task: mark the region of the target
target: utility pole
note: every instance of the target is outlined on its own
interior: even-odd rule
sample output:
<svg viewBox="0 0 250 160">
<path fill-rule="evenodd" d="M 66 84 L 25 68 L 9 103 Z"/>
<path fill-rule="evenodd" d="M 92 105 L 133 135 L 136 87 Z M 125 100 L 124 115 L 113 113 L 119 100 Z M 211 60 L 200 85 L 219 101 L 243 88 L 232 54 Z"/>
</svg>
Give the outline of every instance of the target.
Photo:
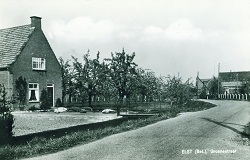
<svg viewBox="0 0 250 160">
<path fill-rule="evenodd" d="M 196 83 L 197 87 L 196 85 L 197 89 L 197 99 L 199 99 L 199 72 L 197 72 Z"/>
<path fill-rule="evenodd" d="M 238 72 L 236 75 L 237 80 L 236 78 L 236 82 L 237 88 L 236 90 L 238 95 L 239 91 L 238 93 Z"/>
<path fill-rule="evenodd" d="M 218 95 L 217 95 L 219 99 L 220 90 L 219 92 L 220 88 L 219 83 L 220 82 L 219 78 L 220 68 L 220 63 L 218 63 Z"/>
</svg>

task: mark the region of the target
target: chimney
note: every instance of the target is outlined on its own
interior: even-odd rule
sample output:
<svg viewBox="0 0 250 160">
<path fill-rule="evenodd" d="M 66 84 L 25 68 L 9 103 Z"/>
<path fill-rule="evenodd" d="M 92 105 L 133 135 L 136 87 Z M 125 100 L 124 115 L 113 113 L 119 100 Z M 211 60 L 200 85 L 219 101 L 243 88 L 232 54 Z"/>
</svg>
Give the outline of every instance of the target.
<svg viewBox="0 0 250 160">
<path fill-rule="evenodd" d="M 29 18 L 31 18 L 31 27 L 35 27 L 37 29 L 41 29 L 41 20 L 42 18 L 41 17 L 33 16 Z"/>
</svg>

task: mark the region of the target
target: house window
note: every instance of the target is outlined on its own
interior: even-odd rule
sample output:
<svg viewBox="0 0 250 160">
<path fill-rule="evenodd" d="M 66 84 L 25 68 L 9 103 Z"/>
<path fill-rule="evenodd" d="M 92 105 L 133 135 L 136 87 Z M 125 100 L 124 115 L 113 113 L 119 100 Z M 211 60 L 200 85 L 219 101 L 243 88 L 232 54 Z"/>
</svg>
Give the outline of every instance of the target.
<svg viewBox="0 0 250 160">
<path fill-rule="evenodd" d="M 46 59 L 44 58 L 40 58 L 32 57 L 32 69 L 37 70 L 45 70 L 45 65 Z"/>
<path fill-rule="evenodd" d="M 37 83 L 29 83 L 29 101 L 39 101 L 39 84 Z"/>
</svg>

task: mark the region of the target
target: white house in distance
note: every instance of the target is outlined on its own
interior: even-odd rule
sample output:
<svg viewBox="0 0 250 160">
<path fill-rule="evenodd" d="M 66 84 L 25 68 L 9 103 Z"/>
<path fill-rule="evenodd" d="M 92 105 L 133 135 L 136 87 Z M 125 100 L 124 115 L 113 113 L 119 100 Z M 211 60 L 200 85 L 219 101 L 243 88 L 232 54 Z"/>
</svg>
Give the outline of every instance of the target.
<svg viewBox="0 0 250 160">
<path fill-rule="evenodd" d="M 229 94 L 240 93 L 242 90 L 244 86 L 242 85 L 245 83 L 250 82 L 250 71 L 243 71 L 239 72 L 220 72 L 219 75 L 219 80 L 221 83 L 222 89 L 223 87 L 224 94 Z"/>
</svg>

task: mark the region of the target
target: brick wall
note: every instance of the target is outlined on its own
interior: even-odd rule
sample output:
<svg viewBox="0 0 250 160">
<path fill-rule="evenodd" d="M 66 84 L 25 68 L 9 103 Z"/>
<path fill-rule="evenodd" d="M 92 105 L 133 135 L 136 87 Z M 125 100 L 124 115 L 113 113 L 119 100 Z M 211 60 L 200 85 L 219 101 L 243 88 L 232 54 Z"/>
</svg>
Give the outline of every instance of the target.
<svg viewBox="0 0 250 160">
<path fill-rule="evenodd" d="M 11 69 L 13 73 L 13 78 L 14 80 L 21 76 L 26 78 L 27 83 L 39 83 L 39 88 L 40 94 L 41 96 L 41 90 L 47 88 L 47 84 L 54 84 L 54 103 L 57 98 L 61 98 L 61 68 L 56 57 L 47 40 L 43 32 L 39 29 L 35 29 L 28 42 L 24 48 L 22 52 L 18 57 L 16 61 L 12 66 Z M 46 69 L 45 71 L 41 71 L 33 70 L 32 67 L 32 57 L 43 58 L 47 59 L 46 60 Z M 29 103 L 28 99 L 28 95 L 27 97 L 27 104 L 29 104 L 29 106 L 35 105 L 39 105 L 39 103 L 35 103 L 33 104 Z"/>
</svg>

